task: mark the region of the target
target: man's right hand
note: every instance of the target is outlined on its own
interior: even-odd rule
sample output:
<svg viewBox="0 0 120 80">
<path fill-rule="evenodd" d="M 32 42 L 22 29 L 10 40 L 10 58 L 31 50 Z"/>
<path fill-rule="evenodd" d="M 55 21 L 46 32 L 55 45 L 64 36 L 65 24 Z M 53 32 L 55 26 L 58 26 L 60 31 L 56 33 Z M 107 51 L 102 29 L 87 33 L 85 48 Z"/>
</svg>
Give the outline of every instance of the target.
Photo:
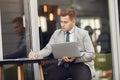
<svg viewBox="0 0 120 80">
<path fill-rule="evenodd" d="M 65 62 L 72 62 L 76 60 L 76 58 L 74 57 L 69 58 L 65 56 L 62 58 Z"/>
<path fill-rule="evenodd" d="M 32 51 L 28 54 L 28 56 L 30 59 L 34 59 L 38 58 L 38 54 Z"/>
</svg>

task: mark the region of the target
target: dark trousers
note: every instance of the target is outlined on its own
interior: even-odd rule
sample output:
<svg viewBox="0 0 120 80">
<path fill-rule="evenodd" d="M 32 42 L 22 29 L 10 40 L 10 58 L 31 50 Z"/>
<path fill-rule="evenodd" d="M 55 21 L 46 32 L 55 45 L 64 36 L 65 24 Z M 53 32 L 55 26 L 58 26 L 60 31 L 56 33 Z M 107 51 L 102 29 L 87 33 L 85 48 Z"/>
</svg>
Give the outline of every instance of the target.
<svg viewBox="0 0 120 80">
<path fill-rule="evenodd" d="M 65 64 L 63 64 L 59 66 L 56 65 L 58 64 L 53 64 L 48 66 L 48 70 L 46 67 L 46 70 L 47 74 L 45 76 L 45 80 L 65 80 L 69 77 L 73 78 L 71 79 L 74 80 L 91 80 L 91 72 L 88 66 L 83 63 L 69 63 L 69 67 L 66 68 L 64 65 Z"/>
</svg>

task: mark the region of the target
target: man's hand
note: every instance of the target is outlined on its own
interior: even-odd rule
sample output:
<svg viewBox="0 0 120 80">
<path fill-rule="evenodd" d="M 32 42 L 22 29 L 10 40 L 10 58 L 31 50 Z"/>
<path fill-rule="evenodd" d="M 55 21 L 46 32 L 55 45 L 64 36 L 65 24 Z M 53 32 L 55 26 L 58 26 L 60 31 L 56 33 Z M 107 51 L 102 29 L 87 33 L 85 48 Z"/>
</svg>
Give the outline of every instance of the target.
<svg viewBox="0 0 120 80">
<path fill-rule="evenodd" d="M 28 55 L 28 56 L 30 59 L 34 59 L 38 58 L 38 54 L 34 53 L 36 52 L 31 51 Z"/>
<path fill-rule="evenodd" d="M 69 58 L 67 57 L 63 57 L 63 60 L 66 62 L 71 62 L 75 61 L 76 58 L 74 57 Z"/>
</svg>

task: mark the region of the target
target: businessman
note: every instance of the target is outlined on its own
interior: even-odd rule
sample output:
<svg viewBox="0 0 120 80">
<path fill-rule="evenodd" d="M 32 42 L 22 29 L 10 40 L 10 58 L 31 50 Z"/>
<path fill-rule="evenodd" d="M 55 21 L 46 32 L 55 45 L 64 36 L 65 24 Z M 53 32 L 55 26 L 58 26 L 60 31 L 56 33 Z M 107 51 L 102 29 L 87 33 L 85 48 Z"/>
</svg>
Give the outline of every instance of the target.
<svg viewBox="0 0 120 80">
<path fill-rule="evenodd" d="M 56 30 L 53 34 L 50 40 L 46 46 L 45 48 L 44 48 L 40 51 L 36 53 L 31 51 L 29 54 L 29 58 L 34 59 L 41 57 L 43 57 L 43 58 L 51 54 L 52 52 L 51 46 L 50 44 L 58 43 L 71 42 L 76 42 L 78 43 L 78 47 L 80 52 L 80 55 L 76 58 L 77 57 L 72 57 L 70 58 L 66 56 L 63 56 L 62 60 L 63 58 L 64 63 L 58 66 L 57 62 L 56 64 L 55 62 L 54 66 L 47 70 L 47 77 L 46 75 L 47 80 L 66 80 L 69 76 L 73 79 L 71 80 L 91 80 L 95 73 L 94 64 L 95 53 L 94 50 L 93 45 L 89 36 L 88 32 L 85 30 L 79 28 L 75 25 L 76 21 L 76 15 L 74 10 L 72 9 L 66 9 L 61 13 L 60 18 L 61 29 Z M 75 54 L 74 52 L 73 54 Z"/>
</svg>

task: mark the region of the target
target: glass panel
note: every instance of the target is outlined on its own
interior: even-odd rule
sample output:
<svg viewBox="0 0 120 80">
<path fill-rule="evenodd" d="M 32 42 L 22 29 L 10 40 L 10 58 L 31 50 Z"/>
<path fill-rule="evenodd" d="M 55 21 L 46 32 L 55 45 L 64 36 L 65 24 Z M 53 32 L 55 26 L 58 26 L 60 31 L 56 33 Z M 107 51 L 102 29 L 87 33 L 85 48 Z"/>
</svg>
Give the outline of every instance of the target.
<svg viewBox="0 0 120 80">
<path fill-rule="evenodd" d="M 93 80 L 101 80 L 103 79 L 108 80 L 112 80 L 112 61 L 111 44 L 110 28 L 109 21 L 108 4 L 108 0 L 70 0 L 65 2 L 64 0 L 38 0 L 38 12 L 39 18 L 42 17 L 39 22 L 43 22 L 44 23 L 44 27 L 46 31 L 44 31 L 42 30 L 43 26 L 43 24 L 40 24 L 41 28 L 42 46 L 44 47 L 48 42 L 53 32 L 58 28 L 60 28 L 59 21 L 59 17 L 61 10 L 62 10 L 68 7 L 71 7 L 75 9 L 77 13 L 77 21 L 76 25 L 81 28 L 88 30 L 92 40 L 95 50 L 96 54 L 95 63 L 96 73 L 96 77 L 93 78 Z M 45 22 L 43 21 L 46 20 Z"/>
<path fill-rule="evenodd" d="M 23 0 L 0 0 L 0 6 L 1 14 L 1 18 L 2 34 L 2 38 L 3 44 L 2 42 L 3 48 L 3 55 L 4 59 L 9 59 L 22 58 L 27 56 L 26 44 L 25 35 L 25 27 L 24 16 L 23 18 L 24 14 L 24 11 Z M 5 80 L 17 80 L 17 72 L 16 68 L 18 68 L 14 65 L 5 65 L 6 67 L 4 71 L 4 76 Z M 25 79 L 27 79 L 27 75 L 26 77 L 27 71 L 27 65 L 25 65 Z"/>
<path fill-rule="evenodd" d="M 2 0 L 0 1 L 1 15 L 2 19 L 1 17 L 2 24 L 1 22 L 2 28 L 2 33 L 3 45 L 3 49 L 4 59 L 13 58 L 11 59 L 25 57 L 26 55 L 26 50 L 25 35 L 25 27 L 23 21 L 23 15 L 24 11 L 23 6 L 23 1 L 21 0 L 20 1 L 18 0 L 6 1 L 8 0 Z"/>
</svg>

